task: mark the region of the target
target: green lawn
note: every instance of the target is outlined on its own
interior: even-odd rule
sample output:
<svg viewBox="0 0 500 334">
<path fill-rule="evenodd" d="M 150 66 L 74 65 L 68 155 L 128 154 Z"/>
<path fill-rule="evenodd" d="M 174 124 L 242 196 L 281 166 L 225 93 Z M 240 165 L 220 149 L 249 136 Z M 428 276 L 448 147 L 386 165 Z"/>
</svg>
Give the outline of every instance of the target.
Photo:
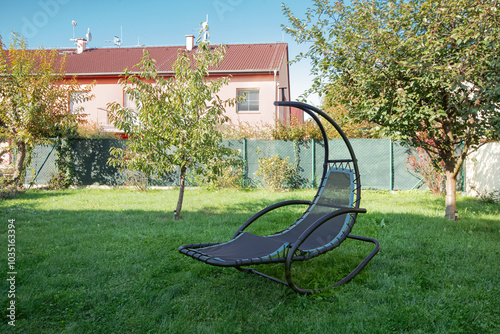
<svg viewBox="0 0 500 334">
<path fill-rule="evenodd" d="M 31 191 L 14 200 L 0 201 L 0 252 L 2 276 L 0 303 L 2 321 L 0 332 L 5 333 L 14 329 L 8 325 L 9 289 L 7 260 L 8 220 L 15 219 L 16 247 L 15 271 L 16 333 L 371 333 L 499 333 L 500 327 L 500 206 L 464 197 L 458 197 L 460 221 L 453 222 L 442 219 L 444 199 L 420 191 L 396 193 L 363 191 L 362 206 L 370 212 L 360 217 L 352 233 L 378 238 L 382 250 L 351 283 L 324 293 L 303 296 L 270 281 L 229 268 L 215 268 L 179 254 L 177 249 L 180 244 L 228 240 L 241 223 L 261 208 L 278 201 L 288 199 L 311 199 L 314 193 L 309 190 L 279 193 L 225 190 L 216 193 L 194 188 L 186 191 L 182 222 L 172 220 L 177 194 L 175 190 L 161 190 L 139 193 L 132 190 L 99 190 L 81 189 L 64 191 Z M 356 264 L 370 248 L 350 239 L 337 250 L 295 268 L 301 283 L 312 287 L 335 280 Z M 294 219 L 298 212 L 281 209 L 252 230 L 261 233 L 276 229 Z M 281 273 L 283 266 L 266 267 L 269 272 Z"/>
</svg>

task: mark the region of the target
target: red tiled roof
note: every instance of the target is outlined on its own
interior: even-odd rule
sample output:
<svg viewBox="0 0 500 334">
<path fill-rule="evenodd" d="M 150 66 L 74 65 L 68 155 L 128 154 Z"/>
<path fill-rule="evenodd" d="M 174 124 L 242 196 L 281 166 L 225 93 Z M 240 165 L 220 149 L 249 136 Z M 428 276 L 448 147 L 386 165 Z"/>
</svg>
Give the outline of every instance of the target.
<svg viewBox="0 0 500 334">
<path fill-rule="evenodd" d="M 141 47 L 119 48 L 106 48 L 86 49 L 82 54 L 76 54 L 75 50 L 60 50 L 61 54 L 66 54 L 66 63 L 65 72 L 69 75 L 114 75 L 123 73 L 125 68 L 133 72 L 138 70 L 132 66 L 140 62 L 143 55 L 143 50 L 148 49 L 152 58 L 156 60 L 157 67 L 159 73 L 168 73 L 173 71 L 172 66 L 177 57 L 177 53 L 179 49 L 185 49 L 185 46 L 172 46 L 168 47 Z M 270 43 L 268 44 L 238 44 L 226 45 L 226 56 L 219 66 L 213 71 L 220 72 L 266 72 L 280 69 L 282 62 L 287 60 L 287 43 Z M 190 53 L 194 54 L 196 51 L 196 46 Z"/>
</svg>

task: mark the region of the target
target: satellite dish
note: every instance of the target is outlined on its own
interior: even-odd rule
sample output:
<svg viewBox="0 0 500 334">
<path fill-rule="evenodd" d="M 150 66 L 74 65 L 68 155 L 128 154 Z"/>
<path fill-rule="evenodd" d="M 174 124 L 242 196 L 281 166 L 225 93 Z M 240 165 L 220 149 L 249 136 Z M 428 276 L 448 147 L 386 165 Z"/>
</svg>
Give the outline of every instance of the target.
<svg viewBox="0 0 500 334">
<path fill-rule="evenodd" d="M 74 20 L 72 20 L 72 23 L 73 27 L 77 25 L 77 22 Z"/>
<path fill-rule="evenodd" d="M 88 33 L 87 31 L 86 38 L 89 43 L 92 39 L 92 36 L 90 32 L 90 28 L 88 28 Z"/>
<path fill-rule="evenodd" d="M 115 46 L 120 47 L 121 47 L 123 38 L 122 33 L 122 27 L 120 28 L 121 32 L 120 37 L 116 36 L 114 36 L 113 40 L 106 40 L 105 42 L 113 43 Z"/>
</svg>

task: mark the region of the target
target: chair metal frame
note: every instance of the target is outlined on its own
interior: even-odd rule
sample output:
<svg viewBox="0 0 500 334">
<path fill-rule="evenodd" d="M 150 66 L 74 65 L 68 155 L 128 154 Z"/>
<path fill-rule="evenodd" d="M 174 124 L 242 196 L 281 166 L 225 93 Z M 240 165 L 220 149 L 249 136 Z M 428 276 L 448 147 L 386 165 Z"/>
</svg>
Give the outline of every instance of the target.
<svg viewBox="0 0 500 334">
<path fill-rule="evenodd" d="M 335 210 L 323 216 L 303 231 L 296 241 L 291 244 L 285 255 L 272 258 L 250 259 L 245 259 L 233 261 L 223 261 L 206 255 L 197 249 L 218 245 L 221 243 L 192 244 L 179 247 L 179 252 L 211 265 L 226 267 L 234 267 L 241 271 L 253 273 L 290 287 L 293 291 L 304 294 L 321 291 L 325 289 L 339 286 L 348 282 L 358 274 L 379 251 L 380 245 L 376 239 L 350 234 L 350 231 L 356 220 L 358 213 L 366 213 L 366 209 L 360 208 L 361 190 L 359 171 L 356 157 L 352 147 L 347 137 L 338 124 L 327 114 L 317 108 L 301 102 L 283 101 L 278 101 L 273 104 L 279 107 L 295 107 L 304 111 L 316 122 L 321 132 L 325 151 L 322 177 L 320 184 L 324 184 L 329 169 L 333 166 L 352 170 L 355 184 L 352 207 Z M 292 262 L 304 261 L 325 253 L 340 245 L 346 238 L 375 244 L 374 248 L 356 268 L 339 281 L 327 287 L 316 289 L 305 289 L 298 286 L 294 283 L 292 275 Z M 349 214 L 351 218 L 347 231 L 335 244 L 331 244 L 312 252 L 305 253 L 300 250 L 300 246 L 307 240 L 310 235 L 325 223 L 338 216 Z M 298 200 L 288 200 L 271 205 L 256 213 L 244 223 L 234 234 L 231 241 L 239 236 L 253 223 L 266 214 L 278 208 L 293 205 L 308 205 L 309 207 L 302 216 L 307 214 L 321 194 L 322 187 L 321 185 L 312 201 Z M 340 135 L 349 152 L 351 159 L 330 160 L 328 138 L 324 127 L 320 120 L 318 115 L 331 124 Z M 270 276 L 251 268 L 247 268 L 242 266 L 268 263 L 284 263 L 286 281 Z"/>
</svg>

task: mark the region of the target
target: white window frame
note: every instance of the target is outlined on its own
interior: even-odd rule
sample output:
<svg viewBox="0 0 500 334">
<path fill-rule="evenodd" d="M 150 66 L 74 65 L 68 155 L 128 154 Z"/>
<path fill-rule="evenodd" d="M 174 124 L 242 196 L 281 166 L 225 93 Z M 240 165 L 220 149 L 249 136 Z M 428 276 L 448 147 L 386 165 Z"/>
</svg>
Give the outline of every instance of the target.
<svg viewBox="0 0 500 334">
<path fill-rule="evenodd" d="M 236 108 L 237 113 L 260 113 L 260 88 L 236 88 L 236 94 L 239 98 L 244 92 L 246 95 L 245 100 L 237 103 Z M 256 92 L 256 98 L 254 97 Z"/>
</svg>

